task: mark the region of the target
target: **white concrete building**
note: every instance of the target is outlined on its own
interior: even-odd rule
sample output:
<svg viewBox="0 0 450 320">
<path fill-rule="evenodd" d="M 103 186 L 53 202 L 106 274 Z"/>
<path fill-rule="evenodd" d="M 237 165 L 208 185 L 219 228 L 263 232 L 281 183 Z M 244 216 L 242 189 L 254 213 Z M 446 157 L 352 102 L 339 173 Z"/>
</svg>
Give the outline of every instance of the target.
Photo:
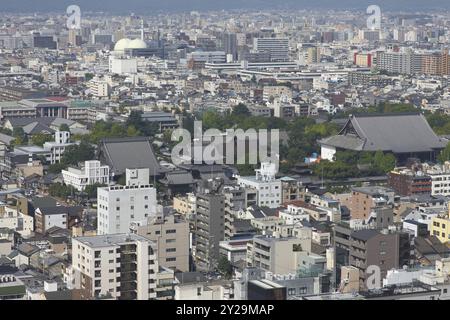
<svg viewBox="0 0 450 320">
<path fill-rule="evenodd" d="M 254 50 L 257 52 L 270 52 L 271 61 L 285 61 L 289 60 L 289 39 L 285 38 L 272 38 L 266 37 L 268 38 L 254 38 Z"/>
<path fill-rule="evenodd" d="M 122 75 L 127 74 L 136 74 L 137 72 L 137 59 L 124 57 L 120 56 L 110 56 L 109 61 L 109 72 L 116 74 Z"/>
<path fill-rule="evenodd" d="M 156 298 L 156 280 L 158 269 L 158 262 L 155 250 L 156 244 L 150 240 L 134 234 L 115 234 L 90 237 L 78 237 L 72 239 L 73 265 L 76 281 L 72 281 L 82 290 L 82 298 L 87 299 L 110 295 L 113 299 L 124 300 L 148 300 Z"/>
<path fill-rule="evenodd" d="M 60 131 L 55 131 L 55 142 L 47 142 L 43 144 L 43 149 L 48 152 L 46 160 L 51 164 L 59 163 L 60 162 L 64 152 L 67 147 L 74 144 L 69 142 L 70 138 L 70 132 Z"/>
<path fill-rule="evenodd" d="M 276 173 L 276 169 L 275 164 L 265 163 L 261 163 L 261 169 L 257 169 L 255 177 L 238 177 L 238 185 L 245 188 L 251 188 L 257 191 L 257 205 L 263 207 L 276 208 L 281 206 L 282 202 L 282 187 L 281 180 L 275 178 Z"/>
<path fill-rule="evenodd" d="M 107 81 L 102 80 L 98 78 L 95 78 L 90 81 L 89 81 L 87 85 L 89 89 L 91 94 L 95 97 L 100 98 L 108 97 L 110 93 L 110 87 Z"/>
<path fill-rule="evenodd" d="M 286 224 L 292 224 L 290 225 L 296 224 L 305 220 L 309 221 L 310 220 L 310 216 L 308 212 L 304 212 L 306 211 L 301 207 L 293 205 L 288 205 L 287 209 L 283 210 L 279 212 L 279 217 L 284 220 Z"/>
<path fill-rule="evenodd" d="M 124 187 L 120 185 L 98 188 L 97 202 L 98 222 L 97 233 L 100 235 L 120 233 L 125 233 L 130 231 L 130 225 L 146 225 L 149 217 L 156 215 L 157 208 L 156 189 L 149 182 L 148 169 L 135 169 L 126 171 L 126 179 L 127 183 Z"/>
<path fill-rule="evenodd" d="M 450 196 L 450 162 L 446 161 L 444 165 L 436 165 L 432 167 L 424 166 L 424 173 L 431 177 L 432 182 L 432 186 L 431 195 L 439 195 Z"/>
<path fill-rule="evenodd" d="M 104 184 L 108 185 L 110 180 L 110 173 L 108 165 L 102 166 L 100 161 L 94 160 L 92 161 L 85 161 L 84 167 L 80 168 L 74 168 L 70 167 L 66 170 L 62 170 L 63 179 L 65 184 L 72 186 L 79 191 L 83 191 L 87 185 L 100 184 Z"/>
<path fill-rule="evenodd" d="M 0 228 L 7 228 L 18 232 L 21 236 L 26 237 L 30 236 L 34 230 L 34 218 L 17 211 L 15 209 L 4 206 L 0 213 Z"/>
</svg>

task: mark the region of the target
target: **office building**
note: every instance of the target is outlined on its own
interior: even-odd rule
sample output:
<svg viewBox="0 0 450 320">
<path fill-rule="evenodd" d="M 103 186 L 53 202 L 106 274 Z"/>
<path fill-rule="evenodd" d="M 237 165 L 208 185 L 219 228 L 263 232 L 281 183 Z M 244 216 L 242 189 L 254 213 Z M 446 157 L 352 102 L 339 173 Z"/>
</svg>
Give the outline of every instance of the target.
<svg viewBox="0 0 450 320">
<path fill-rule="evenodd" d="M 145 225 L 150 217 L 155 215 L 157 206 L 156 194 L 156 190 L 149 182 L 149 174 L 148 169 L 127 169 L 126 174 L 126 186 L 117 185 L 99 188 L 97 193 L 98 213 L 98 221 L 97 234 L 103 235 L 129 232 L 131 224 Z"/>
<path fill-rule="evenodd" d="M 271 61 L 289 61 L 289 40 L 286 38 L 254 38 L 254 45 L 253 49 L 257 52 L 270 52 Z"/>
</svg>

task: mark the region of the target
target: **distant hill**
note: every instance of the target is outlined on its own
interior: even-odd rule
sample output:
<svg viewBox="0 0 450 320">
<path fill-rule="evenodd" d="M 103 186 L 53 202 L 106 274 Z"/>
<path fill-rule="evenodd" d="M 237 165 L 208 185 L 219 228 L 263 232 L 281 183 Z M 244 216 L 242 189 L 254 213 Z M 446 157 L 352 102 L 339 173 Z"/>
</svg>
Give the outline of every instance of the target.
<svg viewBox="0 0 450 320">
<path fill-rule="evenodd" d="M 371 0 L 259 0 L 165 0 L 96 0 L 98 1 L 87 0 L 0 0 L 0 5 L 2 12 L 50 12 L 65 11 L 68 5 L 75 4 L 79 5 L 82 10 L 91 11 L 101 11 L 115 13 L 125 13 L 134 12 L 149 13 L 157 11 L 171 12 L 196 10 L 199 11 L 229 9 L 303 9 L 364 9 L 371 4 L 378 4 L 382 9 L 392 11 L 417 11 L 443 9 L 450 9 L 450 0 L 379 0 L 375 1 Z"/>
</svg>

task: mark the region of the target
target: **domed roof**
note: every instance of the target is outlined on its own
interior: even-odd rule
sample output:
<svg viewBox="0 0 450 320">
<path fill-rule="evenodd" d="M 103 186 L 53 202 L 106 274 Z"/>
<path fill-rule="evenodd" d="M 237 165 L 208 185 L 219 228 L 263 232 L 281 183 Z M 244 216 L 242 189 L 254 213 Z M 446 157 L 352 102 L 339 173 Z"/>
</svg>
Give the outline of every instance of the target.
<svg viewBox="0 0 450 320">
<path fill-rule="evenodd" d="M 130 49 L 146 49 L 147 47 L 147 45 L 143 40 L 139 39 L 135 39 L 130 41 L 129 46 Z"/>
<path fill-rule="evenodd" d="M 123 51 L 131 46 L 130 45 L 131 40 L 127 38 L 124 38 L 120 40 L 115 44 L 114 51 Z"/>
</svg>

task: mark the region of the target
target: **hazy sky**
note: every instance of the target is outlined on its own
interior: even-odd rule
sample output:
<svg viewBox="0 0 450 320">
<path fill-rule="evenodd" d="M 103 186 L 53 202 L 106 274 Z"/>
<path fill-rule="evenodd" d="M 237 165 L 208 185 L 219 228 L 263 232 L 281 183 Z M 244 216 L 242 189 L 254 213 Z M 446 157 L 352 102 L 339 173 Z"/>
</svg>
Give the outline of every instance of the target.
<svg viewBox="0 0 450 320">
<path fill-rule="evenodd" d="M 76 4 L 80 6 L 82 10 L 91 11 L 120 12 L 126 13 L 131 12 L 141 12 L 150 13 L 153 11 L 180 11 L 230 9 L 236 9 L 240 8 L 251 9 L 283 9 L 290 8 L 299 9 L 303 8 L 307 9 L 314 8 L 347 9 L 363 9 L 372 4 L 378 5 L 385 10 L 393 10 L 418 11 L 426 9 L 434 9 L 443 8 L 450 9 L 450 0 L 312 0 L 204 0 L 0 0 L 0 11 L 31 12 L 65 11 L 66 6 L 72 4 Z"/>
</svg>

